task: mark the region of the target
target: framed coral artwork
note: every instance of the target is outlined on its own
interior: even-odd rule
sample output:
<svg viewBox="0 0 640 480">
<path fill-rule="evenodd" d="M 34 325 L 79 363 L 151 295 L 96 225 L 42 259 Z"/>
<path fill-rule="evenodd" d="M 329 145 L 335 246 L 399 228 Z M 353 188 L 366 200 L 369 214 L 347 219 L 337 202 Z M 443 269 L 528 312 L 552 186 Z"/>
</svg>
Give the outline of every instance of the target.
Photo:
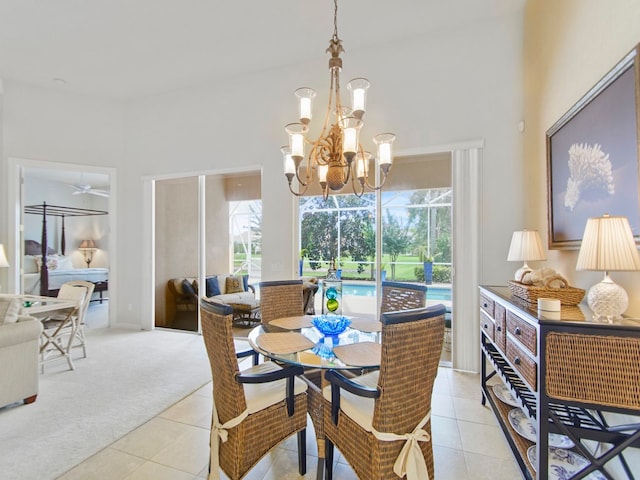
<svg viewBox="0 0 640 480">
<path fill-rule="evenodd" d="M 587 219 L 605 214 L 625 216 L 629 219 L 636 240 L 640 240 L 640 226 L 638 174 L 639 144 L 640 66 L 640 45 L 638 45 L 545 133 L 547 146 L 549 249 L 574 249 L 579 248 Z"/>
</svg>

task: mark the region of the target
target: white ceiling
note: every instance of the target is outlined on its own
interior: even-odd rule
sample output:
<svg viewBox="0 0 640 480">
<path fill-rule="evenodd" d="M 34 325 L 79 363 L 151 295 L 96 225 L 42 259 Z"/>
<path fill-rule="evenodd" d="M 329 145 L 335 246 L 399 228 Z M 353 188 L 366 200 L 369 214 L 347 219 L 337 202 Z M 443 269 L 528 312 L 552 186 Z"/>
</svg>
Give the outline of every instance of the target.
<svg viewBox="0 0 640 480">
<path fill-rule="evenodd" d="M 78 93 L 96 95 L 117 99 L 129 99 L 202 84 L 239 75 L 297 63 L 305 58 L 327 56 L 324 51 L 333 32 L 333 2 L 329 0 L 137 0 L 0 0 L 0 78 Z M 338 31 L 347 52 L 439 29 L 444 29 L 522 8 L 526 0 L 339 0 Z"/>
<path fill-rule="evenodd" d="M 57 182 L 69 185 L 89 185 L 93 188 L 108 190 L 110 184 L 108 175 L 90 172 L 83 172 L 79 170 L 67 170 L 29 167 L 24 169 L 25 176 L 32 178 L 37 178 L 50 181 Z M 70 188 L 70 194 L 74 190 Z"/>
</svg>

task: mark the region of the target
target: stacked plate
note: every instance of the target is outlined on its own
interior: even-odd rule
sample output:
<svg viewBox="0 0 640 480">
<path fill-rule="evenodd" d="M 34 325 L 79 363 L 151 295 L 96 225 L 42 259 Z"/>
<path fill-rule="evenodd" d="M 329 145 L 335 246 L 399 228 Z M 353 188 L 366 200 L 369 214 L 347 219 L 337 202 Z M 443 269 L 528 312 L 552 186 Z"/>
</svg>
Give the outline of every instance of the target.
<svg viewBox="0 0 640 480">
<path fill-rule="evenodd" d="M 589 464 L 588 460 L 582 456 L 568 449 L 573 448 L 575 445 L 568 436 L 550 432 L 549 437 L 548 471 L 550 480 L 564 480 L 569 478 Z M 532 442 L 537 442 L 537 434 L 535 426 L 520 408 L 514 408 L 508 412 L 508 419 L 511 426 L 519 435 Z M 499 400 L 508 405 L 515 407 L 521 406 L 513 395 L 510 389 L 505 384 L 497 384 L 492 386 L 493 392 Z M 527 456 L 531 464 L 535 468 L 537 464 L 536 459 L 536 444 L 527 449 Z M 600 472 L 594 472 L 585 478 L 588 480 L 606 480 Z"/>
<path fill-rule="evenodd" d="M 510 389 L 506 386 L 501 383 L 500 384 L 496 384 L 492 386 L 493 391 L 497 398 L 506 404 L 515 407 L 519 407 L 519 403 L 517 401 L 513 396 Z"/>
<path fill-rule="evenodd" d="M 520 408 L 514 408 L 509 412 L 508 417 L 509 422 L 515 431 L 520 435 L 530 441 L 537 442 L 537 435 L 535 427 L 531 421 Z M 560 434 L 550 433 L 548 442 L 551 447 L 568 449 L 575 446 L 569 437 Z"/>
<path fill-rule="evenodd" d="M 571 477 L 576 473 L 581 470 L 589 464 L 588 460 L 582 456 L 572 451 L 560 448 L 550 447 L 548 457 L 548 471 L 550 480 L 563 480 Z M 534 445 L 527 450 L 527 455 L 531 464 L 535 469 L 536 463 L 536 446 Z M 586 477 L 586 480 L 606 480 L 605 476 L 599 472 L 594 472 Z"/>
</svg>

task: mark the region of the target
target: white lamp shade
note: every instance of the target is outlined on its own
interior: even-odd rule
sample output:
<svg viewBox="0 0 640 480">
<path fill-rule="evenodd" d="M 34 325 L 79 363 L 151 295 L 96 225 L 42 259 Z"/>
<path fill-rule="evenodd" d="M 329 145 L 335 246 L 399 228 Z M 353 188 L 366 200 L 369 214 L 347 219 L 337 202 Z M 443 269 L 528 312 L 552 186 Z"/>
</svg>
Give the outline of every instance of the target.
<svg viewBox="0 0 640 480">
<path fill-rule="evenodd" d="M 9 264 L 6 257 L 4 247 L 1 243 L 0 246 L 0 267 L 9 267 Z"/>
<path fill-rule="evenodd" d="M 586 225 L 575 270 L 616 271 L 631 271 L 640 270 L 640 257 L 627 217 L 605 215 L 601 217 L 589 218 Z"/>
<path fill-rule="evenodd" d="M 86 249 L 86 250 L 97 249 L 97 246 L 94 240 L 88 239 L 90 240 L 82 240 L 78 248 L 83 250 Z"/>
<path fill-rule="evenodd" d="M 546 256 L 542 244 L 540 236 L 537 230 L 523 230 L 521 231 L 516 231 L 513 233 L 507 259 L 509 261 L 528 261 L 545 260 Z"/>
</svg>

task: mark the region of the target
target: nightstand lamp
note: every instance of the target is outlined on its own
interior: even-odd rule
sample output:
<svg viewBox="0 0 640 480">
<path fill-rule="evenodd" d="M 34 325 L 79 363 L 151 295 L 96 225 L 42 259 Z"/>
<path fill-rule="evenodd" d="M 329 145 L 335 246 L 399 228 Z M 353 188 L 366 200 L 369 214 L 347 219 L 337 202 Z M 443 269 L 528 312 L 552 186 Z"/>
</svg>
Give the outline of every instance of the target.
<svg viewBox="0 0 640 480">
<path fill-rule="evenodd" d="M 526 230 L 516 231 L 513 233 L 507 260 L 510 261 L 524 261 L 523 265 L 515 272 L 514 279 L 519 282 L 526 273 L 532 270 L 528 265 L 526 261 L 531 261 L 546 260 L 546 256 L 542 246 L 541 238 L 537 230 Z"/>
<path fill-rule="evenodd" d="M 89 239 L 90 240 L 82 240 L 78 248 L 82 251 L 85 261 L 87 264 L 87 268 L 89 268 L 92 261 L 94 253 L 97 249 L 97 245 L 93 240 Z"/>
<path fill-rule="evenodd" d="M 630 225 L 626 217 L 605 215 L 601 217 L 589 218 L 586 225 L 575 270 L 583 270 L 604 271 L 604 279 L 588 291 L 587 300 L 589 306 L 594 313 L 595 320 L 606 320 L 610 322 L 621 317 L 628 306 L 628 295 L 623 288 L 611 280 L 608 272 L 615 271 L 633 271 L 640 270 L 640 258 Z"/>
</svg>

